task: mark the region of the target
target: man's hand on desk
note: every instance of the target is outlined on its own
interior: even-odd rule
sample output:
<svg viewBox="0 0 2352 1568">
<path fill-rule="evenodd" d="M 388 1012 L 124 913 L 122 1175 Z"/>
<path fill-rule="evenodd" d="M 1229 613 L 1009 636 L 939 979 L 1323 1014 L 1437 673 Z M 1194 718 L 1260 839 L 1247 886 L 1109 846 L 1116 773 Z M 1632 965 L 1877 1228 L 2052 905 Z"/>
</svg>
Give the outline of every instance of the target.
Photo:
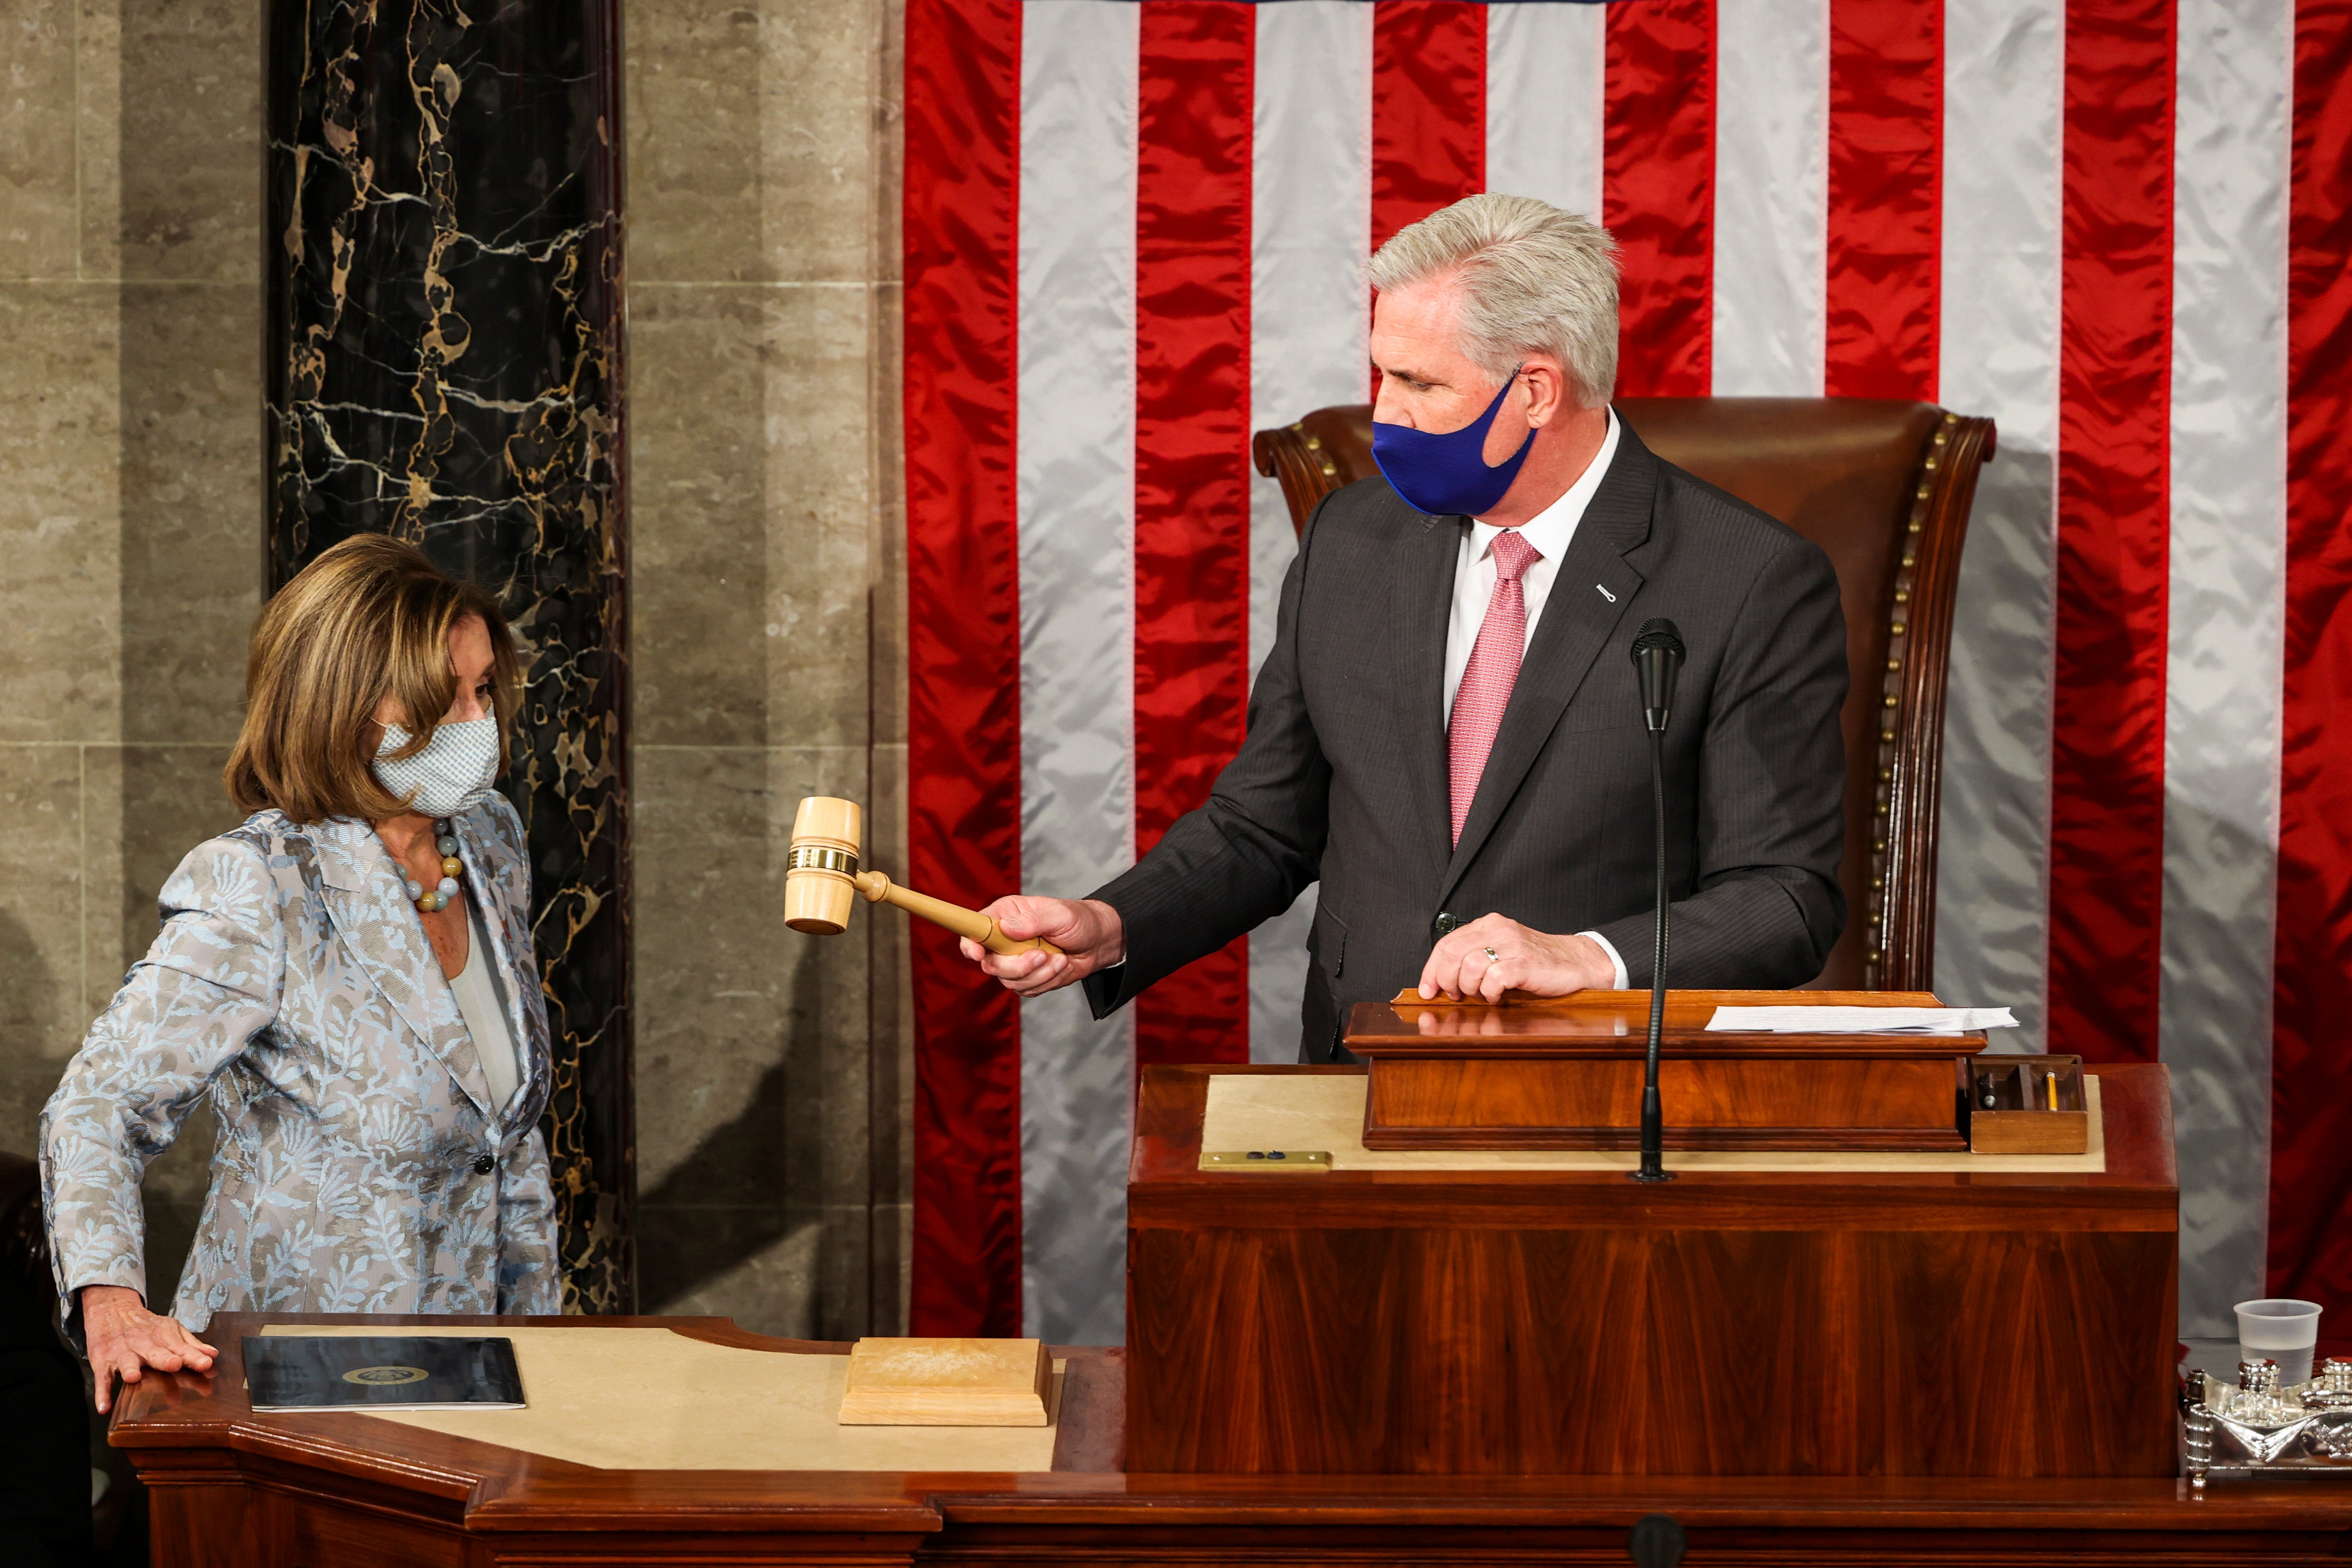
<svg viewBox="0 0 2352 1568">
<path fill-rule="evenodd" d="M 1566 995 L 1587 988 L 1606 989 L 1614 984 L 1615 968 L 1605 950 L 1585 935 L 1554 935 L 1533 930 L 1500 915 L 1489 913 L 1455 929 L 1437 942 L 1425 963 L 1418 987 L 1422 998 L 1478 999 L 1498 1003 L 1507 990 L 1517 990 L 1538 995 Z"/>
<path fill-rule="evenodd" d="M 1063 951 L 1058 953 L 1030 952 L 1009 955 L 992 954 L 968 938 L 960 942 L 962 952 L 1008 988 L 1025 997 L 1045 994 L 1125 961 L 1123 921 L 1115 910 L 1100 900 L 1073 900 L 1031 896 L 1009 896 L 992 902 L 982 912 L 995 919 L 1003 934 L 1019 940 L 1041 937 Z"/>
</svg>

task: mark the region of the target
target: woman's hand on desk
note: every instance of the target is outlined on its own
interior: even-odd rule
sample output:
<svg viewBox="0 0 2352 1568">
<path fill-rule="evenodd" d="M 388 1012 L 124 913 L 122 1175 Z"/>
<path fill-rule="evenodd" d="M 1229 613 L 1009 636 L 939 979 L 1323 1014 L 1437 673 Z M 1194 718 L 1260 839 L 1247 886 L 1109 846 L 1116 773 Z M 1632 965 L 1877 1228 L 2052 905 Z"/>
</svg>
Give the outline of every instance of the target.
<svg viewBox="0 0 2352 1568">
<path fill-rule="evenodd" d="M 208 1372 L 217 1352 L 194 1336 L 176 1319 L 149 1312 L 140 1293 L 123 1286 L 86 1286 L 79 1292 L 84 1335 L 94 1376 L 96 1410 L 103 1414 L 110 1408 L 113 1379 L 119 1374 L 125 1384 L 139 1381 L 143 1369 Z"/>
<path fill-rule="evenodd" d="M 989 952 L 969 938 L 961 941 L 961 952 L 1009 989 L 1024 996 L 1042 994 L 1121 963 L 1125 956 L 1123 921 L 1115 910 L 1100 900 L 1073 900 L 1034 896 L 1009 896 L 993 900 L 982 912 L 994 919 L 1003 934 L 1019 941 L 1041 937 L 1061 950 L 1057 954 L 1035 951 L 1006 955 Z"/>
<path fill-rule="evenodd" d="M 1584 989 L 1608 989 L 1615 984 L 1615 968 L 1600 944 L 1586 935 L 1558 935 L 1538 931 L 1497 914 L 1487 914 L 1453 931 L 1434 944 L 1418 984 L 1421 997 L 1497 1002 L 1511 989 L 1543 996 L 1567 995 Z"/>
</svg>

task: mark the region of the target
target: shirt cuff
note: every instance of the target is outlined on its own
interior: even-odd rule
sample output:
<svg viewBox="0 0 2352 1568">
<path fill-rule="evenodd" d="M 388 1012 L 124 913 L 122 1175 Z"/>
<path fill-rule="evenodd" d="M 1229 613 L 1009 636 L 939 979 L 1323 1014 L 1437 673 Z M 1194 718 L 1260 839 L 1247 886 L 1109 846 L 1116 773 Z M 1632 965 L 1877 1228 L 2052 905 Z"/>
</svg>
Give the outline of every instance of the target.
<svg viewBox="0 0 2352 1568">
<path fill-rule="evenodd" d="M 1629 989 L 1628 973 L 1622 956 L 1611 942 L 1598 931 L 1585 931 L 1579 934 L 1594 942 L 1609 958 L 1613 973 L 1613 988 L 1621 991 Z"/>
</svg>

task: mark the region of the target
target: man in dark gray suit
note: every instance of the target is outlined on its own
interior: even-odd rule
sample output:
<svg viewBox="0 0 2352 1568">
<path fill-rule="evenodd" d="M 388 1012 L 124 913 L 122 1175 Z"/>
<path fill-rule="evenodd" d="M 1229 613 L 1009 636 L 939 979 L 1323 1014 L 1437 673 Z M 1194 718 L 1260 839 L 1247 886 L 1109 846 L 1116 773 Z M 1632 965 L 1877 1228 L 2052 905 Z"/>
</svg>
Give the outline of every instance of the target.
<svg viewBox="0 0 2352 1568">
<path fill-rule="evenodd" d="M 1349 1005 L 1414 985 L 1428 998 L 1648 985 L 1654 858 L 1646 732 L 1630 644 L 1645 619 L 1671 617 L 1689 648 L 1666 741 L 1674 981 L 1697 987 L 1790 987 L 1816 975 L 1843 927 L 1841 708 L 1849 679 L 1838 584 L 1823 552 L 1771 518 L 1652 455 L 1610 409 L 1619 326 L 1613 245 L 1598 226 L 1531 198 L 1474 195 L 1398 234 L 1373 258 L 1376 456 L 1384 473 L 1328 496 L 1308 522 L 1283 588 L 1276 639 L 1252 690 L 1246 741 L 1202 807 L 1181 818 L 1136 866 L 1085 900 L 1012 896 L 989 906 L 1008 935 L 1047 937 L 1063 954 L 967 955 L 1024 996 L 1082 980 L 1097 1017 L 1277 913 L 1319 879 L 1302 1019 L 1302 1060 L 1332 1059 Z"/>
</svg>

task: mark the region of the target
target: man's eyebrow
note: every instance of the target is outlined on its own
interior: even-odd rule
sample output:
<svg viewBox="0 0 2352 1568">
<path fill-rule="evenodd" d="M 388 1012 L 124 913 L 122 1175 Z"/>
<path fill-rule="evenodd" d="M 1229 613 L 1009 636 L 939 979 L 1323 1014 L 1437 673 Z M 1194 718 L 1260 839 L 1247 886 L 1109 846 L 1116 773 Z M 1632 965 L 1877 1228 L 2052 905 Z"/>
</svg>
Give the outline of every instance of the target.
<svg viewBox="0 0 2352 1568">
<path fill-rule="evenodd" d="M 1442 384 L 1442 378 L 1403 366 L 1384 366 L 1374 361 L 1374 368 L 1381 371 L 1385 374 L 1427 385 Z"/>
</svg>

